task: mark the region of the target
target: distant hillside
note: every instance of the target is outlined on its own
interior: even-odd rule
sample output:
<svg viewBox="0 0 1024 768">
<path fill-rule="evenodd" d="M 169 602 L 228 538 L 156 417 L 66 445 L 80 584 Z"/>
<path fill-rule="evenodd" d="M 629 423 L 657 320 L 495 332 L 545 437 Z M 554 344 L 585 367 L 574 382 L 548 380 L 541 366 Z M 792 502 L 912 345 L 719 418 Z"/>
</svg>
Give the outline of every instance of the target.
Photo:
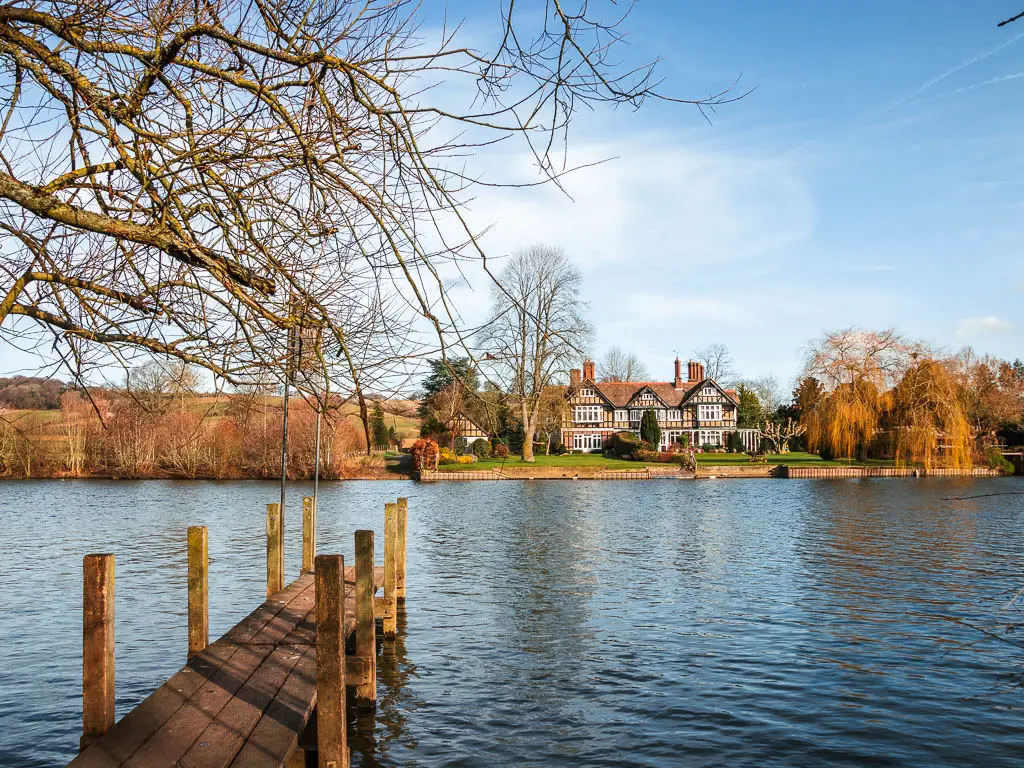
<svg viewBox="0 0 1024 768">
<path fill-rule="evenodd" d="M 0 403 L 14 409 L 25 410 L 54 410 L 60 408 L 60 395 L 66 390 L 66 384 L 60 380 L 34 377 L 17 376 L 9 378 L 0 378 Z"/>
</svg>

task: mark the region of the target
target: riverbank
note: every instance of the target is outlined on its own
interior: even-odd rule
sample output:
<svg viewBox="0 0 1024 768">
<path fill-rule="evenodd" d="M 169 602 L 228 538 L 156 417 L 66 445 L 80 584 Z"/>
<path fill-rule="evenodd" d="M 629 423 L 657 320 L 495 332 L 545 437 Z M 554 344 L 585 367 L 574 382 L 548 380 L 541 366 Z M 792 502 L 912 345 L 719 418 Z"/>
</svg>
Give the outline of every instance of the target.
<svg viewBox="0 0 1024 768">
<path fill-rule="evenodd" d="M 524 480 L 550 479 L 579 480 L 732 479 L 737 478 L 828 479 L 851 478 L 912 478 L 932 477 L 951 478 L 960 477 L 971 478 L 1002 477 L 1002 471 L 983 467 L 962 469 L 897 467 L 846 466 L 804 467 L 761 464 L 737 465 L 698 465 L 696 473 L 671 466 L 661 465 L 642 465 L 628 469 L 614 469 L 585 467 L 517 466 L 481 470 L 455 469 L 442 469 L 422 472 L 419 479 L 423 482 Z"/>
</svg>

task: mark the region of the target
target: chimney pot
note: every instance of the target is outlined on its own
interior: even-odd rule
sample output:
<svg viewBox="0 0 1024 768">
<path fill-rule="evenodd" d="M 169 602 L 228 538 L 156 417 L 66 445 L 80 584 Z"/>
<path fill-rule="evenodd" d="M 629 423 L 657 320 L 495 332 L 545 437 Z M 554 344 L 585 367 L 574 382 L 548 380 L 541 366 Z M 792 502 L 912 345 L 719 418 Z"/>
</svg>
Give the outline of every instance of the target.
<svg viewBox="0 0 1024 768">
<path fill-rule="evenodd" d="M 583 380 L 594 381 L 595 379 L 595 363 L 590 360 L 585 360 L 583 363 Z"/>
<path fill-rule="evenodd" d="M 580 369 L 571 369 L 570 372 L 570 386 L 575 387 L 579 386 L 581 378 L 581 373 Z"/>
<path fill-rule="evenodd" d="M 679 390 L 682 386 L 681 371 L 681 360 L 677 357 L 674 364 L 674 388 Z"/>
</svg>

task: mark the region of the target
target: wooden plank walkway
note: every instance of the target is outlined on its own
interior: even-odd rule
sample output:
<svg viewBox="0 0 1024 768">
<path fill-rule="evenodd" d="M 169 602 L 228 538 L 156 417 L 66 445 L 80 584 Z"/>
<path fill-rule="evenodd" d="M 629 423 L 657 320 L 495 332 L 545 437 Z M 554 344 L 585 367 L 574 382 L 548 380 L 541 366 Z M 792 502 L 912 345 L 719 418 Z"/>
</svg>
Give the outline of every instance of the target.
<svg viewBox="0 0 1024 768">
<path fill-rule="evenodd" d="M 74 768 L 160 768 L 180 765 L 188 768 L 306 765 L 299 740 L 318 705 L 316 575 L 308 571 L 271 597 L 211 645 L 195 651 L 186 665 L 131 711 L 104 731 L 82 740 L 89 743 L 69 765 Z M 386 504 L 385 567 L 373 567 L 372 531 L 357 532 L 357 566 L 345 568 L 341 579 L 335 569 L 335 585 L 343 585 L 340 644 L 357 652 L 344 654 L 340 679 L 356 689 L 356 695 L 375 701 L 375 618 L 383 618 L 385 638 L 394 631 L 399 569 L 404 598 L 406 504 Z M 112 722 L 112 685 L 108 691 L 89 691 L 89 679 L 103 676 L 89 673 L 91 662 L 85 661 L 85 724 L 97 721 L 89 709 L 105 708 L 108 723 Z M 110 557 L 110 580 L 103 585 L 103 599 L 113 601 L 113 556 L 87 556 L 87 575 L 90 558 Z M 87 610 L 84 625 L 85 651 L 88 660 L 91 633 L 96 633 Z M 357 568 L 364 568 L 361 597 L 357 600 Z M 102 674 L 113 674 L 112 647 Z M 345 757 L 336 768 L 347 765 L 347 739 L 341 736 Z M 362 639 L 356 637 L 358 617 L 362 616 Z M 105 630 L 112 637 L 113 613 Z M 190 606 L 190 648 L 193 613 Z M 340 596 L 340 586 L 333 587 L 333 594 Z M 373 595 L 383 587 L 384 598 Z M 91 585 L 86 581 L 88 603 Z"/>
</svg>

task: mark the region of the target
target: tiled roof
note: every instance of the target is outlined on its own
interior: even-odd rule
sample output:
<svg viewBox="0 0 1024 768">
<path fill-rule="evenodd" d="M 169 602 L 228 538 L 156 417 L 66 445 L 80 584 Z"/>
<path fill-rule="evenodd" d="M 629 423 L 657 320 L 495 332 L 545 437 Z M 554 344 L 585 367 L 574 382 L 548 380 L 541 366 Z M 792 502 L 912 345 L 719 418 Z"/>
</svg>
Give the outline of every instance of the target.
<svg viewBox="0 0 1024 768">
<path fill-rule="evenodd" d="M 592 386 L 602 394 L 616 408 L 625 408 L 640 390 L 649 389 L 669 407 L 678 407 L 692 394 L 694 389 L 706 382 L 710 382 L 710 379 L 694 381 L 683 381 L 681 389 L 675 389 L 673 382 L 585 382 L 588 386 Z M 734 390 L 723 390 L 735 401 L 736 394 Z"/>
</svg>

